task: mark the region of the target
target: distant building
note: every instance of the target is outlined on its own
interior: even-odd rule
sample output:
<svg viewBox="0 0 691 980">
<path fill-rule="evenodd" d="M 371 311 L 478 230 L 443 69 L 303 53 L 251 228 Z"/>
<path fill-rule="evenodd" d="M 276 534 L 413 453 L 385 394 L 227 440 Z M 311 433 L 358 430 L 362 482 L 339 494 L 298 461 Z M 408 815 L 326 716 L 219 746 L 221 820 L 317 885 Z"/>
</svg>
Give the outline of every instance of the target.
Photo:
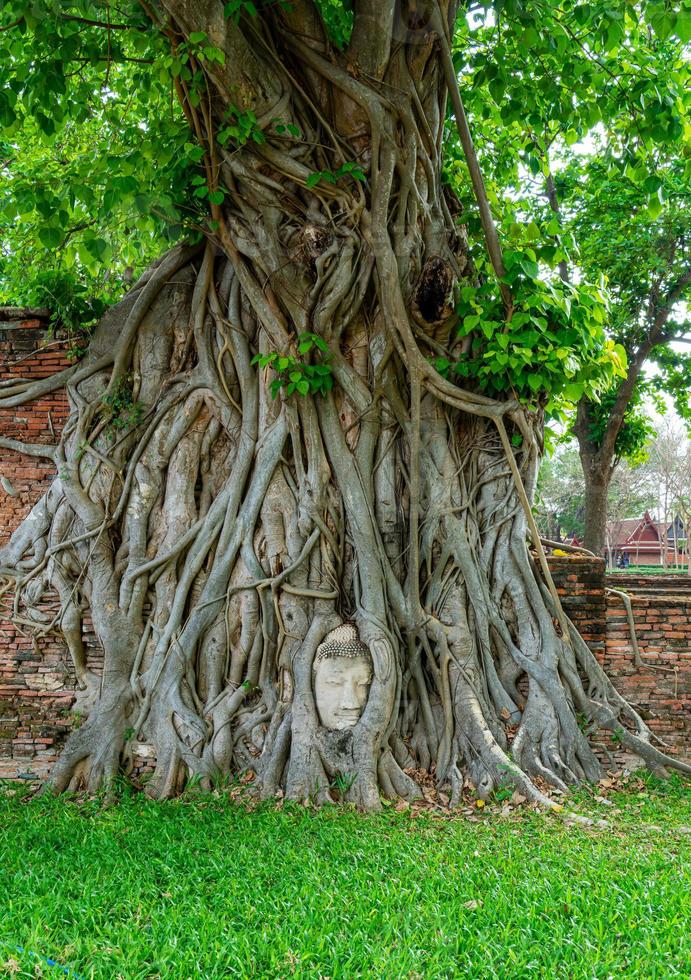
<svg viewBox="0 0 691 980">
<path fill-rule="evenodd" d="M 686 556 L 682 544 L 686 537 L 683 524 L 677 516 L 671 524 L 655 522 L 647 510 L 643 517 L 628 519 L 608 523 L 606 535 L 608 554 L 613 564 L 652 565 L 669 565 L 677 563 L 686 563 Z"/>
</svg>

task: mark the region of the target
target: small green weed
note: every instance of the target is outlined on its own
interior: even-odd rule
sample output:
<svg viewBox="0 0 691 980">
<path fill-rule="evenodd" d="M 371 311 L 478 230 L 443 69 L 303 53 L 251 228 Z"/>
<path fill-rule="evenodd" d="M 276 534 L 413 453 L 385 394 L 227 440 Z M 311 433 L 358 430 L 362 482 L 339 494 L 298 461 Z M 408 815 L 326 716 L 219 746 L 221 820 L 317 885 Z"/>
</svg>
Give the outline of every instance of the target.
<svg viewBox="0 0 691 980">
<path fill-rule="evenodd" d="M 133 385 L 133 377 L 131 373 L 127 373 L 120 378 L 112 394 L 102 396 L 102 411 L 108 422 L 111 438 L 115 439 L 115 432 L 136 427 L 142 420 L 144 413 L 144 406 L 134 398 Z"/>
<path fill-rule="evenodd" d="M 263 368 L 270 367 L 274 370 L 276 376 L 270 383 L 271 394 L 274 399 L 282 388 L 288 396 L 296 392 L 301 395 L 316 394 L 324 394 L 333 388 L 332 370 L 327 358 L 328 346 L 322 338 L 312 333 L 303 333 L 298 339 L 297 355 L 292 353 L 280 353 L 275 351 L 254 356 L 251 363 L 256 364 Z M 315 348 L 322 356 L 318 356 L 316 363 L 309 363 L 302 358 Z"/>
</svg>

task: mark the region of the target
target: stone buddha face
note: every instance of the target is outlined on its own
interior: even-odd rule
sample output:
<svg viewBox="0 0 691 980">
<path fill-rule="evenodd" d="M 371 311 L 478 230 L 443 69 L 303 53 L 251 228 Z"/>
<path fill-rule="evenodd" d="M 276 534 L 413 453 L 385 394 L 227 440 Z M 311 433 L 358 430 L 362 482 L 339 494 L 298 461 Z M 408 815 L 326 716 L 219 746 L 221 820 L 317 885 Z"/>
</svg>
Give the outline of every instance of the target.
<svg viewBox="0 0 691 980">
<path fill-rule="evenodd" d="M 354 726 L 360 719 L 368 698 L 373 672 L 371 655 L 366 645 L 360 640 L 353 624 L 345 623 L 330 632 L 318 648 L 313 665 L 315 701 L 321 724 L 327 729 L 340 731 Z"/>
</svg>

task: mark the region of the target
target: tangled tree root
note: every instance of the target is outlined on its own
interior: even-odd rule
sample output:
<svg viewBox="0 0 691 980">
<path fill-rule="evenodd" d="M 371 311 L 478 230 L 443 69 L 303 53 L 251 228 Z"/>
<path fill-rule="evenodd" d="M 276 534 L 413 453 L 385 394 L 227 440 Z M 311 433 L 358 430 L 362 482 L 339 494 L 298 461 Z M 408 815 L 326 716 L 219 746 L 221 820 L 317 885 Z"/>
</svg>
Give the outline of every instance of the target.
<svg viewBox="0 0 691 980">
<path fill-rule="evenodd" d="M 329 46 L 310 5 L 287 3 L 243 33 L 231 17 L 216 24 L 229 52 L 224 65 L 188 61 L 205 79 L 207 96 L 191 98 L 183 74 L 176 79 L 178 96 L 201 148 L 208 188 L 224 188 L 204 245 L 175 248 L 149 270 L 97 328 L 84 361 L 54 381 L 67 387 L 71 413 L 57 447 L 11 446 L 55 459 L 56 479 L 0 555 L 8 615 L 39 632 L 61 630 L 74 662 L 87 721 L 68 740 L 49 782 L 56 791 L 83 785 L 93 790 L 116 777 L 134 739 L 151 744 L 156 764 L 148 791 L 161 798 L 176 793 L 191 777 L 208 787 L 227 774 L 254 769 L 261 795 L 327 801 L 335 795 L 374 810 L 383 796 L 413 799 L 421 792 L 411 773 L 428 769 L 457 802 L 467 782 L 482 799 L 502 784 L 550 806 L 534 780 L 561 789 L 600 774 L 586 731 L 607 727 L 654 768 L 690 769 L 653 748 L 649 729 L 615 689 L 564 615 L 548 575 L 529 556 L 530 507 L 541 446 L 541 412 L 462 389 L 436 372 L 434 358 L 460 359 L 469 347 L 453 339 L 455 284 L 474 273 L 453 197 L 440 181 L 446 92 L 435 32 L 417 32 L 417 47 L 391 43 L 391 28 L 355 34 L 349 63 Z M 314 687 L 315 655 L 327 634 L 344 621 L 354 623 L 372 669 L 362 713 L 342 727 L 325 725 Z M 214 133 L 234 104 L 232 71 L 265 103 L 255 111 L 268 136 L 231 149 L 220 146 Z M 171 20 L 159 25 L 176 47 L 206 6 L 165 1 Z M 82 644 L 82 618 L 87 609 L 104 656 L 103 673 L 94 677 Z M 1 388 L 0 406 L 20 405 L 49 389 L 52 382 Z M 368 180 L 313 181 L 344 161 L 363 163 Z M 44 624 L 35 608 L 48 588 L 60 597 L 61 616 Z M 270 130 L 277 118 L 302 135 L 292 142 Z M 441 3 L 450 23 L 456 6 Z"/>
</svg>

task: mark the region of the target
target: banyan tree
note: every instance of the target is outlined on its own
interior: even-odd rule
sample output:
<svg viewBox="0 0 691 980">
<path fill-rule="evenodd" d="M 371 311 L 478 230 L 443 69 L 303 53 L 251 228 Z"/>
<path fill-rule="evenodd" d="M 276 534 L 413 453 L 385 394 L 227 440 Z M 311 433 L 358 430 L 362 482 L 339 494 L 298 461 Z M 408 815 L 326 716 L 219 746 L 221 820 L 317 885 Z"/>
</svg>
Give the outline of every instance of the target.
<svg viewBox="0 0 691 980">
<path fill-rule="evenodd" d="M 58 594 L 62 611 L 55 621 L 74 662 L 84 723 L 70 735 L 49 778 L 52 789 L 101 788 L 125 768 L 134 742 L 148 743 L 156 764 L 147 791 L 164 798 L 194 779 L 203 786 L 252 769 L 260 795 L 325 801 L 337 794 L 370 810 L 383 798 L 419 797 L 419 773 L 426 770 L 458 800 L 465 784 L 484 799 L 500 784 L 547 804 L 547 790 L 598 778 L 601 769 L 589 737 L 603 729 L 658 771 L 670 764 L 637 712 L 620 696 L 561 608 L 531 514 L 546 403 L 539 384 L 527 399 L 511 384 L 486 385 L 477 369 L 490 341 L 479 316 L 462 315 L 462 297 L 495 276 L 506 337 L 519 310 L 488 205 L 452 60 L 454 0 L 356 0 L 347 43 L 336 46 L 315 0 L 254 4 L 199 0 L 162 0 L 141 5 L 181 66 L 172 83 L 199 152 L 200 194 L 210 211 L 204 234 L 165 253 L 100 320 L 80 361 L 50 380 L 1 388 L 0 406 L 28 405 L 40 393 L 65 385 L 70 414 L 57 447 L 10 446 L 52 457 L 56 478 L 0 554 L 0 564 L 15 619 L 46 629 L 33 612 L 48 589 Z M 443 178 L 443 148 L 452 131 L 466 158 L 492 270 L 474 263 L 454 185 Z M 82 619 L 87 613 L 104 656 L 102 673 L 95 675 L 84 649 Z M 560 327 L 547 316 L 542 329 L 568 331 L 568 317 Z"/>
</svg>

